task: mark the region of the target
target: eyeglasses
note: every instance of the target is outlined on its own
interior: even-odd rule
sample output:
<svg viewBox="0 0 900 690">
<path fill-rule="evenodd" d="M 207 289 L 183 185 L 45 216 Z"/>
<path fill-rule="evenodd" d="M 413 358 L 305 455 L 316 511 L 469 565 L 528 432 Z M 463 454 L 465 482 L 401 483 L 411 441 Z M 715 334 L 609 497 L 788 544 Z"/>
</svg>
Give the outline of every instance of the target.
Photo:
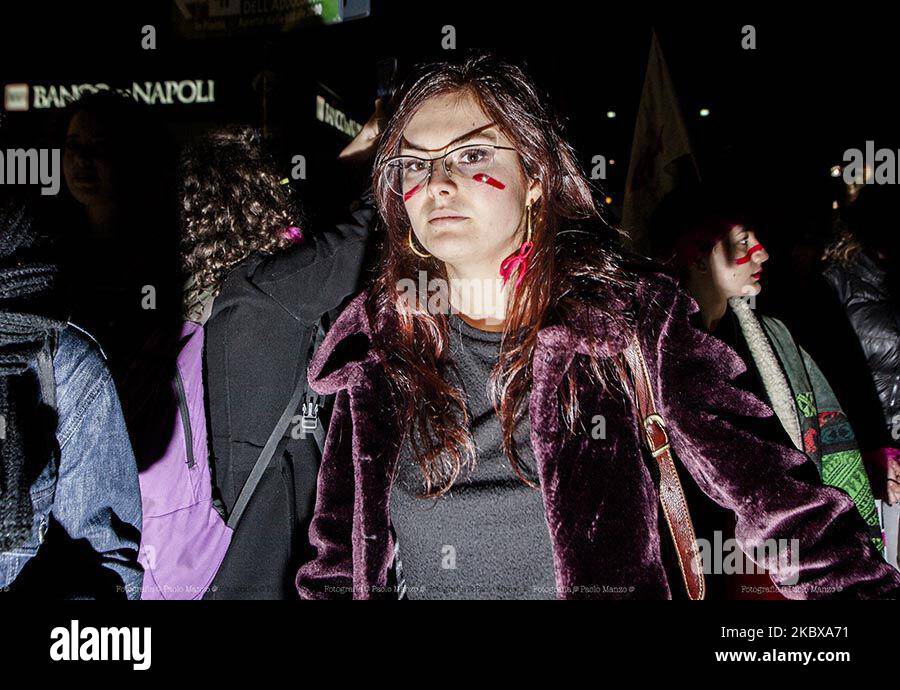
<svg viewBox="0 0 900 690">
<path fill-rule="evenodd" d="M 488 144 L 472 144 L 456 148 L 439 157 L 427 159 L 407 155 L 392 157 L 385 162 L 382 172 L 385 181 L 391 190 L 406 200 L 426 185 L 431 177 L 436 161 L 442 161 L 443 168 L 448 178 L 473 179 L 481 175 L 487 176 L 493 166 L 496 150 L 516 150 L 511 147 Z"/>
</svg>

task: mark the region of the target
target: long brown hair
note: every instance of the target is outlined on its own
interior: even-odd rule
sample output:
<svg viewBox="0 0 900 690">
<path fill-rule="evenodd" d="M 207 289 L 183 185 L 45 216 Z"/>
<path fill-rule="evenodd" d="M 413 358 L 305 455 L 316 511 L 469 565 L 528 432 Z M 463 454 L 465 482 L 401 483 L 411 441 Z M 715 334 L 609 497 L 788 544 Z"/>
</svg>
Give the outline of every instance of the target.
<svg viewBox="0 0 900 690">
<path fill-rule="evenodd" d="M 420 258 L 411 251 L 406 240 L 411 227 L 402 199 L 391 191 L 380 173 L 386 160 L 399 152 L 403 131 L 423 102 L 443 94 L 469 92 L 518 151 L 527 178 L 540 180 L 543 192 L 534 207 L 533 249 L 528 269 L 508 308 L 499 359 L 491 374 L 492 397 L 501 422 L 504 450 L 514 470 L 525 483 L 535 485 L 523 470 L 513 438 L 514 428 L 526 409 L 532 374 L 532 357 L 540 328 L 564 321 L 587 299 L 617 319 L 628 320 L 615 296 L 629 293 L 633 281 L 622 268 L 616 249 L 616 232 L 602 220 L 590 187 L 570 145 L 564 140 L 558 121 L 531 80 L 518 66 L 489 56 L 478 56 L 459 63 L 437 63 L 421 67 L 401 92 L 392 115 L 381 136 L 373 174 L 375 197 L 384 230 L 380 264 L 366 303 L 377 345 L 388 374 L 396 413 L 409 434 L 413 456 L 421 467 L 426 496 L 438 496 L 449 489 L 464 467 L 474 467 L 475 457 L 463 393 L 445 381 L 449 324 L 446 314 L 429 314 L 424 301 L 406 300 L 399 287 L 423 271 L 447 281 L 445 266 L 434 257 Z M 574 433 L 579 417 L 574 371 L 569 370 L 560 400 L 569 431 Z M 607 365 L 593 357 L 588 366 L 599 386 L 609 379 Z"/>
</svg>

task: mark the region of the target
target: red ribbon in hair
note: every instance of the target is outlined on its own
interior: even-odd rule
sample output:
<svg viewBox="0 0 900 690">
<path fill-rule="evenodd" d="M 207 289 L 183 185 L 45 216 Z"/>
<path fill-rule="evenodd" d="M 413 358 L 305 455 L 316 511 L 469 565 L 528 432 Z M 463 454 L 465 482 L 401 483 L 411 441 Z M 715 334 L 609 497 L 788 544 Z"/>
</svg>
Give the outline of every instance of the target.
<svg viewBox="0 0 900 690">
<path fill-rule="evenodd" d="M 515 285 L 516 290 L 517 289 L 528 267 L 528 258 L 535 244 L 531 241 L 527 241 L 522 244 L 517 252 L 512 254 L 503 261 L 500 268 L 500 275 L 502 276 L 504 285 L 516 270 L 519 270 Z"/>
</svg>

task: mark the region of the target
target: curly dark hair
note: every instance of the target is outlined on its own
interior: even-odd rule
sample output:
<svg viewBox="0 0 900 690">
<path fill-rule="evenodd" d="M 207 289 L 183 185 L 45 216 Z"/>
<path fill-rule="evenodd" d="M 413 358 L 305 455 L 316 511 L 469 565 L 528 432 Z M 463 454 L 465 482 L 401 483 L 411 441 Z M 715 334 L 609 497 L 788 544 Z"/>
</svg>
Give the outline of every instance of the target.
<svg viewBox="0 0 900 690">
<path fill-rule="evenodd" d="M 274 253 L 290 245 L 295 240 L 285 234 L 286 228 L 300 226 L 300 211 L 288 184 L 284 183 L 273 160 L 266 152 L 259 132 L 249 127 L 227 127 L 207 133 L 185 148 L 180 159 L 179 198 L 182 230 L 181 247 L 181 266 L 185 276 L 193 280 L 184 297 L 185 309 L 189 310 L 206 293 L 217 294 L 227 273 L 254 252 Z"/>
</svg>

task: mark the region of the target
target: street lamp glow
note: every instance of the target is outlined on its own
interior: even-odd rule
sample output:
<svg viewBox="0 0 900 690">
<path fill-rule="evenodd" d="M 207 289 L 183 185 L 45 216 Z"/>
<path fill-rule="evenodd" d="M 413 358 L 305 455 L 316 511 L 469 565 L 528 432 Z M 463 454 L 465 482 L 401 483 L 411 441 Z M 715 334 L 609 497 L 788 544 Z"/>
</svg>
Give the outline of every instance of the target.
<svg viewBox="0 0 900 690">
<path fill-rule="evenodd" d="M 710 110 L 707 108 L 704 108 L 700 109 L 699 113 L 701 117 L 708 117 L 710 114 Z"/>
<path fill-rule="evenodd" d="M 611 111 L 607 111 L 606 116 L 609 119 L 613 119 L 617 116 L 616 115 L 615 111 L 609 110 Z"/>
</svg>

